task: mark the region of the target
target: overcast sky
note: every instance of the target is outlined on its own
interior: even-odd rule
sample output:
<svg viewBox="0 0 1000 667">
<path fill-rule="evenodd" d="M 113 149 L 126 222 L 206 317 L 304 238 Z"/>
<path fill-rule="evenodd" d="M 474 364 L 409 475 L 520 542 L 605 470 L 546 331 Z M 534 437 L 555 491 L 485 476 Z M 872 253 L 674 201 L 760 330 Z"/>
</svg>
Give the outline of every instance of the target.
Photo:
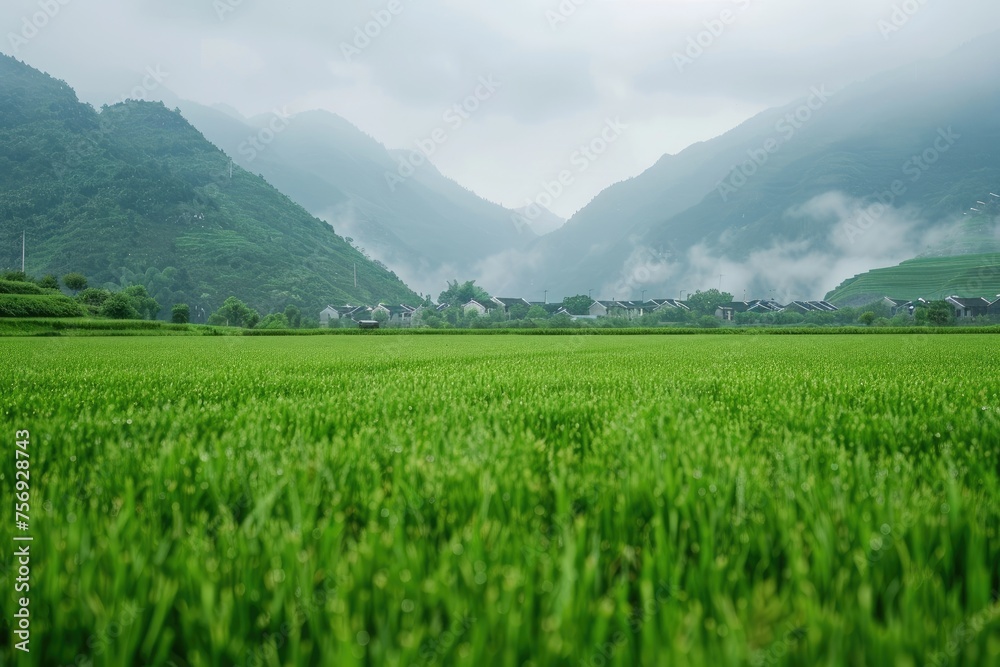
<svg viewBox="0 0 1000 667">
<path fill-rule="evenodd" d="M 71 83 L 88 102 L 112 101 L 127 96 L 148 68 L 160 68 L 165 86 L 181 97 L 208 104 L 226 103 L 248 116 L 284 107 L 293 112 L 322 108 L 340 114 L 390 148 L 413 148 L 440 127 L 445 136 L 431 158 L 441 171 L 486 198 L 513 207 L 522 206 L 567 169 L 575 175 L 551 208 L 566 218 L 610 184 L 638 174 L 663 155 L 723 133 L 762 109 L 794 100 L 819 83 L 836 88 L 882 70 L 945 53 L 974 37 L 1000 28 L 998 0 L 839 0 L 835 2 L 792 0 L 380 0 L 336 3 L 324 0 L 5 0 L 0 7 L 0 49 Z M 602 148 L 601 134 L 614 139 L 600 155 L 575 154 L 584 144 Z M 481 99 L 467 102 L 468 111 L 444 117 L 449 108 L 478 92 Z M 605 132 L 608 121 L 619 121 L 619 132 Z M 44 25 L 35 35 L 26 23 Z"/>
</svg>

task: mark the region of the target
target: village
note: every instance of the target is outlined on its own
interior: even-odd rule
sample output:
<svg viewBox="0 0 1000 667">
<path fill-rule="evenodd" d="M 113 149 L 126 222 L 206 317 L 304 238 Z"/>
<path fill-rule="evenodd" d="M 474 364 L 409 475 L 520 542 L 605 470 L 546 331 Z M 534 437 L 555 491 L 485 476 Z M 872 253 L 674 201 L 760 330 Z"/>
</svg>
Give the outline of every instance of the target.
<svg viewBox="0 0 1000 667">
<path fill-rule="evenodd" d="M 533 302 L 520 298 L 491 297 L 470 300 L 457 305 L 460 312 L 482 318 L 492 317 L 502 320 L 524 319 L 533 310 L 547 318 L 559 316 L 578 322 L 612 318 L 635 322 L 650 314 L 691 314 L 693 308 L 687 301 L 667 298 L 640 301 L 620 300 L 593 300 L 586 314 L 572 313 L 563 303 Z M 358 325 L 365 328 L 413 326 L 425 314 L 442 315 L 454 307 L 448 303 L 415 306 L 379 304 L 375 306 L 345 304 L 339 306 L 329 305 L 319 315 L 321 328 Z M 841 309 L 827 301 L 793 301 L 784 305 L 772 299 L 755 299 L 748 301 L 735 301 L 722 304 L 715 309 L 714 317 L 723 322 L 740 322 L 741 315 L 792 314 L 803 316 L 819 313 L 837 313 Z M 971 321 L 977 318 L 1000 316 L 1000 295 L 992 302 L 983 297 L 966 298 L 951 296 L 941 300 L 949 306 L 956 321 Z M 908 300 L 885 297 L 872 303 L 891 317 L 899 315 L 913 316 L 918 308 L 929 308 L 933 301 L 924 299 Z"/>
</svg>

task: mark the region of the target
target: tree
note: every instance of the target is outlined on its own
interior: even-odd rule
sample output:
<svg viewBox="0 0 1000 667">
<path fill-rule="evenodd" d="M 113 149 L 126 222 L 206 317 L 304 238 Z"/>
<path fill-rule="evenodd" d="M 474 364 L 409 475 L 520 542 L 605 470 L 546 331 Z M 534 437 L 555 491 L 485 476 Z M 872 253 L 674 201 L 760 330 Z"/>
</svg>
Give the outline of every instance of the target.
<svg viewBox="0 0 1000 667">
<path fill-rule="evenodd" d="M 563 300 L 563 306 L 571 315 L 588 315 L 590 311 L 590 307 L 594 302 L 588 295 L 578 295 L 571 297 L 565 297 Z"/>
<path fill-rule="evenodd" d="M 874 322 L 876 318 L 876 314 L 871 311 L 866 311 L 859 316 L 858 321 L 866 326 L 871 326 Z"/>
<path fill-rule="evenodd" d="M 249 307 L 243 302 L 235 297 L 230 296 L 216 312 L 211 315 L 208 323 L 217 326 L 229 326 L 249 328 L 253 328 L 260 320 L 260 316 L 258 312 Z"/>
<path fill-rule="evenodd" d="M 687 299 L 686 303 L 695 312 L 702 315 L 710 315 L 714 316 L 718 308 L 723 305 L 733 302 L 733 295 L 716 289 L 711 289 L 704 292 L 698 291 Z"/>
<path fill-rule="evenodd" d="M 109 290 L 101 288 L 87 288 L 76 295 L 77 301 L 85 305 L 100 308 L 112 294 Z"/>
<path fill-rule="evenodd" d="M 267 315 L 255 328 L 264 329 L 289 329 L 290 325 L 289 321 L 285 314 L 281 313 Z"/>
<path fill-rule="evenodd" d="M 6 271 L 0 274 L 0 279 L 13 282 L 31 282 L 31 278 L 26 273 L 19 271 Z"/>
<path fill-rule="evenodd" d="M 155 319 L 161 309 L 160 304 L 150 296 L 145 286 L 140 284 L 136 284 L 125 288 L 122 292 L 131 302 L 134 309 L 144 318 Z"/>
<path fill-rule="evenodd" d="M 455 306 L 460 306 L 465 304 L 472 300 L 483 301 L 489 301 L 491 297 L 485 290 L 480 287 L 475 285 L 475 280 L 469 281 L 461 284 L 456 279 L 454 282 L 448 281 L 448 289 L 441 293 L 438 300 L 442 304 L 446 303 Z"/>
<path fill-rule="evenodd" d="M 935 301 L 928 304 L 926 317 L 929 323 L 935 326 L 946 326 L 954 323 L 954 312 L 950 304 L 943 300 L 941 301 Z"/>
<path fill-rule="evenodd" d="M 46 274 L 38 283 L 39 286 L 46 289 L 59 289 L 59 284 L 58 280 L 56 276 L 51 274 Z"/>
<path fill-rule="evenodd" d="M 190 307 L 186 304 L 175 304 L 171 310 L 171 322 L 175 324 L 187 324 L 190 320 Z"/>
<path fill-rule="evenodd" d="M 300 328 L 302 321 L 301 311 L 294 305 L 289 304 L 284 311 L 284 315 L 287 320 L 288 324 L 291 328 Z"/>
<path fill-rule="evenodd" d="M 103 304 L 99 311 L 99 315 L 112 319 L 140 319 L 140 315 L 133 306 L 131 301 L 124 293 L 112 293 Z"/>
<path fill-rule="evenodd" d="M 529 309 L 525 316 L 529 319 L 548 319 L 549 314 L 542 306 L 538 305 L 532 305 Z"/>
<path fill-rule="evenodd" d="M 509 316 L 511 320 L 522 320 L 526 318 L 530 309 L 528 305 L 521 303 L 516 303 L 509 307 Z"/>
<path fill-rule="evenodd" d="M 79 273 L 69 273 L 62 277 L 64 285 L 69 289 L 77 293 L 86 288 L 88 283 L 87 278 L 83 275 Z"/>
<path fill-rule="evenodd" d="M 713 315 L 702 315 L 698 320 L 699 327 L 704 328 L 717 328 L 721 327 L 721 320 Z"/>
</svg>

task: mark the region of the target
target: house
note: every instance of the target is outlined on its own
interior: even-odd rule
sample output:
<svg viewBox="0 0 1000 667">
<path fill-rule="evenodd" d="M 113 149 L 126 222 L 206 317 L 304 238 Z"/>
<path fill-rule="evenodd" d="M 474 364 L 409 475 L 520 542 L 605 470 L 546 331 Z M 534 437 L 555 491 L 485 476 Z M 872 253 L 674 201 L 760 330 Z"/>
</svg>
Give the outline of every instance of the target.
<svg viewBox="0 0 1000 667">
<path fill-rule="evenodd" d="M 400 326 L 408 326 L 411 324 L 413 315 L 416 309 L 406 305 L 390 305 L 380 304 L 371 311 L 372 316 L 381 313 L 384 315 L 388 323 Z"/>
<path fill-rule="evenodd" d="M 884 297 L 883 302 L 889 309 L 891 315 L 894 316 L 900 313 L 908 314 L 912 314 L 914 309 L 914 302 L 901 299 L 896 299 L 888 297 Z"/>
<path fill-rule="evenodd" d="M 736 314 L 748 312 L 757 313 L 780 312 L 784 307 L 774 301 L 756 300 L 747 301 L 733 302 L 720 306 L 715 313 L 716 316 L 725 321 L 733 321 Z"/>
<path fill-rule="evenodd" d="M 997 295 L 997 299 L 989 305 L 987 310 L 987 314 L 992 317 L 1000 316 L 1000 295 Z"/>
<path fill-rule="evenodd" d="M 325 309 L 320 312 L 319 318 L 321 327 L 328 327 L 331 320 L 335 321 L 340 319 L 340 315 L 339 310 L 334 307 L 328 305 Z"/>
<path fill-rule="evenodd" d="M 986 299 L 981 297 L 971 298 L 963 298 L 952 296 L 944 299 L 954 310 L 956 319 L 969 319 L 987 315 L 991 304 Z"/>
<path fill-rule="evenodd" d="M 804 315 L 809 313 L 836 312 L 839 308 L 825 301 L 794 301 L 782 308 L 781 312 L 796 312 Z"/>
<path fill-rule="evenodd" d="M 509 315 L 511 306 L 523 306 L 530 309 L 531 304 L 523 298 L 515 298 L 493 297 L 492 300 L 498 307 L 502 309 L 502 312 Z"/>
<path fill-rule="evenodd" d="M 368 315 L 368 309 L 363 306 L 352 306 L 348 304 L 347 305 L 337 306 L 328 305 L 320 314 L 320 325 L 323 327 L 329 327 L 331 322 L 336 322 L 342 319 L 347 319 L 356 320 L 355 315 L 361 314 Z"/>
<path fill-rule="evenodd" d="M 642 309 L 631 302 L 607 301 L 594 301 L 591 305 L 588 314 L 595 317 L 633 317 Z"/>
<path fill-rule="evenodd" d="M 493 310 L 499 307 L 492 299 L 485 299 L 479 300 L 473 299 L 462 306 L 466 314 L 474 312 L 480 316 L 486 316 Z"/>
<path fill-rule="evenodd" d="M 891 315 L 894 316 L 899 314 L 914 315 L 916 308 L 928 306 L 928 302 L 922 298 L 910 301 L 886 297 L 883 301 L 890 309 Z"/>
<path fill-rule="evenodd" d="M 685 302 L 673 299 L 658 299 L 654 301 L 660 302 L 654 312 L 657 312 L 670 309 L 677 309 L 685 311 L 690 311 L 690 307 Z"/>
</svg>

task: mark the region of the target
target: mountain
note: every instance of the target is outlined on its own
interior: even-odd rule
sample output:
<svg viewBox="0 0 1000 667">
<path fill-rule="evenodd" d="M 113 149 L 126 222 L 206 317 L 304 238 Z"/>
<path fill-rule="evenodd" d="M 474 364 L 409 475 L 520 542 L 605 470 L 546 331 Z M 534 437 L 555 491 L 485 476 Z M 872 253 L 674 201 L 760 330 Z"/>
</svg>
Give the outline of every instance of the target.
<svg viewBox="0 0 1000 667">
<path fill-rule="evenodd" d="M 533 205 L 515 209 L 515 213 L 521 217 L 524 223 L 529 226 L 534 233 L 540 236 L 551 233 L 564 225 L 566 221 L 546 208 L 537 204 L 531 204 Z"/>
<path fill-rule="evenodd" d="M 760 296 L 775 288 L 783 298 L 816 298 L 853 273 L 879 265 L 893 264 L 928 251 L 978 198 L 1000 186 L 1000 116 L 1000 88 L 994 79 L 982 77 L 983 63 L 998 61 L 1000 40 L 994 35 L 974 41 L 947 57 L 889 72 L 834 92 L 818 85 L 793 104 L 764 112 L 722 136 L 661 159 L 644 174 L 609 187 L 559 229 L 539 240 L 532 250 L 542 256 L 538 271 L 519 284 L 523 290 L 544 283 L 549 289 L 567 293 L 600 286 L 603 297 L 634 298 L 643 290 L 666 293 L 717 286 L 723 273 L 723 288 Z"/>
<path fill-rule="evenodd" d="M 537 237 L 530 226 L 518 225 L 515 212 L 484 200 L 443 175 L 419 153 L 411 151 L 391 151 L 337 115 L 321 110 L 286 116 L 281 110 L 251 119 L 238 119 L 230 112 L 189 102 L 179 103 L 183 113 L 204 135 L 233 157 L 238 165 L 261 175 L 315 215 L 329 222 L 340 234 L 352 238 L 370 254 L 390 266 L 414 288 L 436 294 L 451 279 L 481 276 L 480 264 L 492 256 L 526 248 Z"/>
<path fill-rule="evenodd" d="M 330 302 L 416 302 L 419 298 L 397 276 L 359 252 L 330 228 L 259 177 L 235 166 L 230 173 L 230 159 L 179 115 L 159 103 L 130 101 L 103 108 L 100 113 L 80 102 L 69 85 L 0 54 L 0 240 L 0 267 L 19 267 L 21 230 L 28 234 L 27 270 L 35 274 L 80 271 L 89 277 L 91 285 L 144 283 L 167 313 L 172 303 L 187 302 L 194 312 L 212 311 L 233 294 L 266 313 L 293 304 L 315 314 Z"/>
</svg>

